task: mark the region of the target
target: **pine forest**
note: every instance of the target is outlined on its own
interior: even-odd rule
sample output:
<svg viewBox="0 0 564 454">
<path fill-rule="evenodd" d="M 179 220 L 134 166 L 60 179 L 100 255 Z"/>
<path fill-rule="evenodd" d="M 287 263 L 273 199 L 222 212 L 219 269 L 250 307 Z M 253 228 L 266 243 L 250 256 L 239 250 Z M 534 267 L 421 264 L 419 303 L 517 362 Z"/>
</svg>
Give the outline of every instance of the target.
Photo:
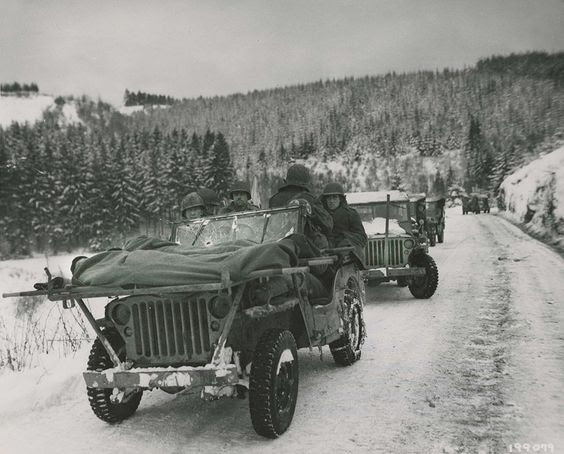
<svg viewBox="0 0 564 454">
<path fill-rule="evenodd" d="M 144 104 L 144 110 L 123 116 L 109 104 L 86 98 L 59 100 L 59 108 L 66 102 L 76 102 L 81 123 L 62 125 L 54 111 L 47 112 L 43 121 L 32 124 L 15 124 L 0 130 L 0 258 L 20 256 L 36 251 L 55 251 L 83 247 L 99 250 L 114 245 L 135 232 L 153 233 L 178 216 L 180 200 L 193 188 L 208 187 L 225 196 L 234 177 L 256 183 L 262 201 L 275 191 L 292 159 L 318 163 L 344 162 L 346 169 L 318 176 L 317 190 L 328 178 L 342 182 L 347 190 L 405 189 L 409 191 L 438 192 L 453 184 L 489 191 L 493 197 L 505 176 L 564 138 L 564 53 L 531 53 L 481 59 L 475 66 L 457 70 L 425 71 L 324 81 L 219 97 L 175 100 L 174 96 L 152 95 L 129 88 L 125 96 L 127 104 Z M 439 163 L 437 172 L 426 179 L 419 174 L 424 159 Z M 351 162 L 366 169 L 363 174 L 351 172 Z M 146 103 L 161 102 L 167 106 L 150 107 Z"/>
</svg>

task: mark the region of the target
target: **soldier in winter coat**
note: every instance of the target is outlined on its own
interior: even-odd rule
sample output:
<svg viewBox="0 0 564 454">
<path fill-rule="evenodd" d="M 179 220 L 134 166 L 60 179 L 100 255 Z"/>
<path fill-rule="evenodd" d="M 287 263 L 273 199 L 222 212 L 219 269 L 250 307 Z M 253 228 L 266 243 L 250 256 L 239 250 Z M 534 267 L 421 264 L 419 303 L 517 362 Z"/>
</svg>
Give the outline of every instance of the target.
<svg viewBox="0 0 564 454">
<path fill-rule="evenodd" d="M 223 206 L 223 204 L 216 192 L 210 189 L 206 188 L 201 188 L 196 191 L 199 196 L 203 199 L 204 205 L 204 216 L 214 216 L 220 211 Z"/>
<path fill-rule="evenodd" d="M 229 194 L 231 201 L 228 205 L 219 211 L 220 214 L 224 214 L 236 212 L 251 211 L 259 210 L 259 207 L 255 205 L 251 202 L 251 193 L 249 185 L 243 181 L 235 181 L 230 189 Z"/>
<path fill-rule="evenodd" d="M 296 164 L 288 168 L 287 175 L 284 184 L 280 187 L 278 192 L 271 197 L 269 203 L 270 208 L 286 207 L 292 200 L 302 200 L 308 203 L 311 209 L 310 222 L 310 228 L 325 235 L 329 234 L 332 230 L 333 226 L 333 221 L 330 215 L 319 201 L 311 192 L 311 179 L 309 171 L 304 165 Z"/>
<path fill-rule="evenodd" d="M 328 234 L 329 243 L 331 247 L 354 246 L 356 252 L 360 257 L 364 257 L 364 251 L 367 241 L 367 236 L 360 217 L 356 210 L 348 206 L 343 188 L 339 183 L 328 183 L 324 189 L 321 198 L 323 205 L 332 216 L 333 220 L 333 227 L 332 232 Z"/>
</svg>

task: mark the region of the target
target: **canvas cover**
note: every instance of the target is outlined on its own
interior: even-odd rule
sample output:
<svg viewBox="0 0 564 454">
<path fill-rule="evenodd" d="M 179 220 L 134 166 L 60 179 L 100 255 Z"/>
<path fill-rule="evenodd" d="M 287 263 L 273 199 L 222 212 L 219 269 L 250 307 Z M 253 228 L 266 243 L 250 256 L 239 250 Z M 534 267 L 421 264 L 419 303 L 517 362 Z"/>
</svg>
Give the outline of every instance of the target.
<svg viewBox="0 0 564 454">
<path fill-rule="evenodd" d="M 125 244 L 123 249 L 102 252 L 78 263 L 73 275 L 72 284 L 78 286 L 122 287 L 127 288 L 134 286 L 167 286 L 219 282 L 223 271 L 228 271 L 233 282 L 243 281 L 251 272 L 256 270 L 294 266 L 297 264 L 297 246 L 291 238 L 275 242 L 259 244 L 246 240 L 240 240 L 205 248 L 180 245 L 167 241 L 143 236 L 134 239 Z"/>
</svg>

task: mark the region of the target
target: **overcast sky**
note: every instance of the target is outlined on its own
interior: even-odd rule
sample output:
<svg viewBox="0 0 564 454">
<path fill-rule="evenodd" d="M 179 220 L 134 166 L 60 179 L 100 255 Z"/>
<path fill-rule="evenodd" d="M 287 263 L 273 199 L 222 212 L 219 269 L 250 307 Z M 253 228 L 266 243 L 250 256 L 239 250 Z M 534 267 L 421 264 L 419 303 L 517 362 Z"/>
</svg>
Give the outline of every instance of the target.
<svg viewBox="0 0 564 454">
<path fill-rule="evenodd" d="M 0 82 L 37 82 L 42 92 L 58 95 L 85 94 L 119 104 L 126 89 L 182 97 L 219 95 L 347 76 L 377 75 L 390 71 L 455 68 L 473 65 L 480 57 L 533 50 L 564 51 L 564 0 L 297 0 L 293 1 L 243 0 L 130 0 L 0 0 Z"/>
</svg>

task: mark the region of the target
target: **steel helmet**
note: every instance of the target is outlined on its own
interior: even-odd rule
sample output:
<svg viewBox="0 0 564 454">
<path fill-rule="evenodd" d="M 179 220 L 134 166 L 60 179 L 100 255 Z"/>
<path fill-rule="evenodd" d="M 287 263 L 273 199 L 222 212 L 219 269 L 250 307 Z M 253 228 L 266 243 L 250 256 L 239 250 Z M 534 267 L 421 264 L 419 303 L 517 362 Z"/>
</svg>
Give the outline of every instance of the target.
<svg viewBox="0 0 564 454">
<path fill-rule="evenodd" d="M 232 184 L 230 189 L 229 191 L 229 195 L 232 199 L 233 197 L 233 193 L 238 192 L 243 192 L 247 194 L 249 199 L 251 199 L 252 198 L 249 184 L 246 181 L 238 180 Z"/>
<path fill-rule="evenodd" d="M 208 188 L 201 188 L 196 191 L 197 193 L 202 199 L 205 205 L 217 206 L 221 206 L 222 204 L 220 199 L 216 192 Z"/>
<path fill-rule="evenodd" d="M 344 190 L 341 184 L 334 182 L 326 184 L 323 190 L 323 196 L 336 195 L 344 196 L 345 195 Z"/>
<path fill-rule="evenodd" d="M 288 186 L 296 186 L 304 188 L 309 191 L 310 189 L 311 179 L 309 171 L 304 165 L 299 164 L 295 164 L 288 168 L 286 179 L 283 187 Z"/>
<path fill-rule="evenodd" d="M 205 208 L 204 199 L 196 192 L 192 192 L 187 195 L 183 198 L 181 205 L 181 211 L 183 214 L 185 210 L 196 207 L 200 207 Z"/>
</svg>

